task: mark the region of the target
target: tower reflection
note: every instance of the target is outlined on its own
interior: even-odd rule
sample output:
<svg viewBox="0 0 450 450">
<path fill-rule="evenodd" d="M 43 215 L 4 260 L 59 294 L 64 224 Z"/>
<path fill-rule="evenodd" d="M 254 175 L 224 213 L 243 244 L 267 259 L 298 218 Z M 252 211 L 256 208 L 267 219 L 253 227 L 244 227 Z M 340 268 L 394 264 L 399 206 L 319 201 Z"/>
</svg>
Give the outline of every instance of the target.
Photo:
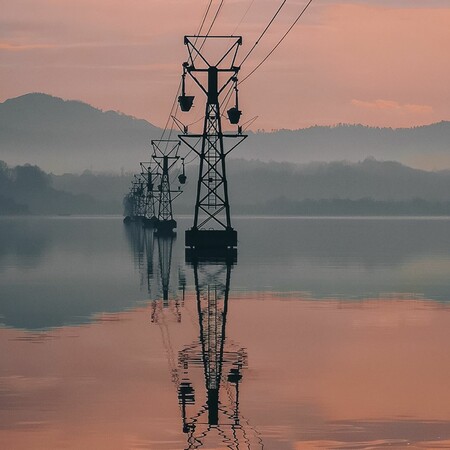
<svg viewBox="0 0 450 450">
<path fill-rule="evenodd" d="M 231 277 L 235 264 L 232 259 L 210 260 L 192 258 L 189 262 L 190 270 L 185 274 L 185 266 L 179 266 L 175 284 L 171 276 L 175 237 L 170 235 L 157 235 L 140 227 L 130 227 L 130 240 L 136 266 L 141 274 L 141 284 L 146 275 L 151 308 L 150 322 L 160 328 L 162 344 L 166 352 L 172 382 L 175 386 L 181 415 L 182 431 L 186 436 L 186 450 L 202 448 L 261 449 L 265 447 L 258 432 L 241 413 L 240 392 L 248 362 L 247 352 L 245 348 L 231 339 L 227 334 Z M 182 311 L 185 304 L 185 298 L 196 303 L 192 319 L 198 330 L 198 338 L 186 345 L 177 353 L 172 342 L 171 329 L 182 321 Z M 189 285 L 192 274 L 195 287 L 195 297 L 189 296 Z"/>
<path fill-rule="evenodd" d="M 183 431 L 187 436 L 187 449 L 195 449 L 218 441 L 231 449 L 248 448 L 263 448 L 263 443 L 257 432 L 240 413 L 239 390 L 243 375 L 243 370 L 247 365 L 247 353 L 245 349 L 228 338 L 226 333 L 232 265 L 230 261 L 219 262 L 195 261 L 192 264 L 194 275 L 199 334 L 199 338 L 179 352 L 178 365 L 181 378 L 178 388 L 178 396 L 182 417 Z M 201 381 L 204 387 L 195 389 L 195 384 L 199 379 L 196 371 L 202 372 Z"/>
<path fill-rule="evenodd" d="M 160 317 L 164 310 L 171 312 L 172 320 L 175 319 L 179 324 L 181 321 L 181 309 L 180 300 L 176 291 L 170 292 L 172 257 L 173 245 L 175 241 L 175 235 L 152 235 L 156 240 L 158 251 L 158 274 L 157 284 L 158 290 L 154 293 L 152 287 L 152 278 L 148 276 L 148 290 L 150 295 L 152 307 L 151 320 L 160 324 L 164 323 L 168 319 Z M 147 260 L 152 259 L 147 253 Z M 179 276 L 183 273 L 180 271 Z M 179 284 L 184 285 L 180 281 Z M 147 273 L 151 272 L 148 269 Z"/>
<path fill-rule="evenodd" d="M 152 245 L 153 247 L 153 237 L 139 224 L 132 223 L 130 226 L 124 228 L 130 250 L 133 257 L 134 267 L 138 272 L 140 277 L 140 288 L 143 289 L 145 282 L 145 267 L 153 273 L 153 262 L 147 260 L 147 264 L 145 264 L 145 256 L 152 258 L 153 252 Z M 147 240 L 151 240 L 150 245 L 150 249 L 148 249 Z M 149 277 L 147 276 L 147 281 Z"/>
</svg>

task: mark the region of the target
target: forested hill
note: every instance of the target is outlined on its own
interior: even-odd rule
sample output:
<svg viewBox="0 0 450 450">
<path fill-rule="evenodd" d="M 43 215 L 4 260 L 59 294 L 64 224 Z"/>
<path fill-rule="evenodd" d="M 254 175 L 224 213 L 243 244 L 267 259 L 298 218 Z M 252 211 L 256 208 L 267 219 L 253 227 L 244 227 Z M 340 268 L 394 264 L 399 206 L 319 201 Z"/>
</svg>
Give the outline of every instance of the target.
<svg viewBox="0 0 450 450">
<path fill-rule="evenodd" d="M 99 200 L 88 194 L 79 194 L 62 191 L 54 188 L 52 176 L 46 173 L 36 166 L 26 165 L 10 168 L 4 162 L 0 160 L 0 215 L 35 214 L 88 214 L 119 213 L 121 203 L 120 199 L 111 202 Z"/>
<path fill-rule="evenodd" d="M 441 122 L 417 127 L 396 129 L 342 124 L 334 126 L 314 126 L 306 129 L 294 130 L 281 130 L 270 133 L 254 133 L 245 142 L 246 147 L 244 151 L 238 150 L 240 157 L 252 156 L 265 161 L 286 161 L 300 163 L 304 163 L 316 161 L 329 162 L 340 160 L 355 162 L 371 157 L 380 160 L 397 161 L 409 166 L 427 170 L 450 169 L 450 121 Z"/>
<path fill-rule="evenodd" d="M 368 159 L 358 163 L 340 162 L 299 165 L 229 159 L 230 198 L 233 212 L 243 214 L 356 215 L 450 215 L 450 171 L 433 172 L 413 169 L 396 162 L 384 162 Z M 122 175 L 85 171 L 81 174 L 54 175 L 46 173 L 37 167 L 29 165 L 12 167 L 0 162 L 0 213 L 68 214 L 85 214 L 122 213 L 122 197 L 129 188 L 133 175 L 129 173 Z M 185 193 L 174 203 L 175 213 L 192 213 L 195 195 L 196 180 L 198 167 L 190 165 L 187 170 L 188 182 L 184 187 Z"/>
<path fill-rule="evenodd" d="M 150 140 L 160 138 L 161 130 L 150 123 L 115 111 L 104 111 L 78 101 L 69 101 L 43 94 L 28 94 L 0 103 L 0 158 L 12 165 L 29 163 L 36 164 L 44 170 L 57 173 L 72 172 L 81 172 L 86 169 L 115 172 L 136 170 L 140 161 L 146 161 L 150 155 Z M 304 129 L 249 133 L 249 138 L 233 152 L 233 157 L 266 161 L 305 163 L 316 161 L 329 162 L 338 160 L 361 161 L 370 156 L 380 160 L 398 161 L 410 166 L 429 170 L 450 168 L 450 122 L 441 122 L 436 124 L 404 129 L 376 128 L 359 125 L 316 126 Z"/>
<path fill-rule="evenodd" d="M 8 100 L 0 104 L 0 158 L 12 165 L 31 163 L 35 164 L 47 171 L 66 172 L 79 172 L 88 169 L 120 171 L 122 167 L 132 169 L 139 165 L 139 161 L 149 159 L 150 140 L 160 137 L 160 130 L 144 120 L 140 120 L 114 111 L 103 111 L 78 101 L 69 101 L 43 94 L 28 94 L 23 96 Z"/>
</svg>

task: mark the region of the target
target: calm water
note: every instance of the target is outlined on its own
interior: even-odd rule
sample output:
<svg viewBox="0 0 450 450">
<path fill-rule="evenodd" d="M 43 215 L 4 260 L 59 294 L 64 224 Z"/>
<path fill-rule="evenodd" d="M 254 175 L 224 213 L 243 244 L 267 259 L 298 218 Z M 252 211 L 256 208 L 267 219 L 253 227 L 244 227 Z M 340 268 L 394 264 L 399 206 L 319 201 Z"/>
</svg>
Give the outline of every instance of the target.
<svg viewBox="0 0 450 450">
<path fill-rule="evenodd" d="M 184 230 L 191 220 L 180 220 L 177 240 L 158 239 L 136 227 L 125 227 L 119 218 L 60 218 L 0 219 L 0 449 L 9 449 L 272 449 L 369 449 L 381 447 L 435 449 L 450 448 L 450 219 L 349 219 L 235 218 L 234 225 L 239 231 L 238 263 L 230 267 L 223 263 L 190 265 L 184 262 Z"/>
</svg>

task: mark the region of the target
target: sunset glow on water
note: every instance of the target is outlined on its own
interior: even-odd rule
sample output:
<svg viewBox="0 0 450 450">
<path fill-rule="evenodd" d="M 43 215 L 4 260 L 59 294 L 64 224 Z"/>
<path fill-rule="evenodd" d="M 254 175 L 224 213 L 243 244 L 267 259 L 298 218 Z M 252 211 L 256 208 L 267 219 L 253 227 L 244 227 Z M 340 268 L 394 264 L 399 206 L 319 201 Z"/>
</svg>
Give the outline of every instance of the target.
<svg viewBox="0 0 450 450">
<path fill-rule="evenodd" d="M 54 237 L 52 245 L 43 244 L 40 253 L 24 255 L 11 232 L 8 247 L 2 246 L 0 278 L 3 292 L 13 292 L 16 276 L 31 287 L 16 297 L 16 308 L 26 311 L 28 303 L 33 313 L 27 326 L 12 326 L 14 314 L 11 297 L 2 297 L 4 327 L 0 331 L 0 344 L 3 361 L 0 371 L 0 447 L 14 449 L 82 448 L 111 449 L 146 448 L 152 449 L 221 448 L 237 443 L 234 448 L 298 449 L 327 448 L 446 448 L 450 443 L 450 403 L 448 342 L 450 330 L 450 310 L 444 298 L 428 298 L 424 292 L 388 292 L 383 284 L 390 279 L 385 269 L 406 274 L 424 260 L 435 261 L 426 272 L 416 272 L 426 290 L 429 282 L 446 287 L 450 270 L 444 248 L 436 249 L 431 242 L 394 261 L 381 258 L 371 265 L 361 264 L 364 248 L 354 246 L 350 253 L 343 247 L 334 256 L 325 248 L 297 253 L 294 246 L 286 258 L 265 252 L 264 246 L 252 254 L 243 248 L 235 265 L 231 268 L 222 374 L 219 393 L 219 424 L 208 427 L 205 376 L 201 360 L 201 338 L 193 267 L 184 264 L 180 242 L 174 241 L 168 302 L 163 301 L 157 245 L 151 258 L 137 235 L 128 240 L 119 219 L 33 219 L 35 231 L 43 221 Z M 310 266 L 320 274 L 346 273 L 349 297 L 343 296 L 341 284 L 332 296 L 330 283 L 322 285 L 327 295 L 316 296 Z M 71 287 L 64 280 L 63 273 L 70 273 L 80 286 L 79 297 L 91 296 L 92 312 L 67 310 Z M 338 224 L 331 219 L 299 220 L 279 219 L 280 225 L 294 231 L 303 227 L 303 236 L 311 238 L 318 228 Z M 195 392 L 195 402 L 185 404 L 185 423 L 196 417 L 194 434 L 183 429 L 183 414 L 177 391 L 182 380 L 189 380 Z M 65 310 L 57 327 L 51 313 L 36 306 L 42 294 Z M 290 288 L 283 291 L 254 286 L 269 265 L 272 269 L 272 278 L 265 277 L 269 285 L 281 280 Z M 440 222 L 414 221 L 403 226 L 437 232 Z M 395 234 L 396 222 L 358 221 L 360 227 L 387 227 Z M 91 249 L 72 233 L 72 242 L 63 241 L 64 232 L 76 229 L 91 242 Z M 232 367 L 239 367 L 241 376 L 236 410 L 236 384 L 228 376 Z M 249 221 L 264 220 L 263 228 L 272 229 L 271 219 L 240 219 L 243 238 Z M 274 238 L 276 244 L 288 240 L 288 234 Z M 379 293 L 367 296 L 365 292 L 377 285 Z M 351 281 L 355 281 L 361 295 L 356 297 Z M 216 263 L 214 283 L 222 275 Z M 114 289 L 105 294 L 104 283 L 109 282 Z M 361 277 L 374 278 L 367 288 Z M 112 239 L 117 243 L 114 249 L 104 244 Z M 212 267 L 202 266 L 199 277 Z M 39 272 L 40 282 L 33 281 Z"/>
<path fill-rule="evenodd" d="M 8 0 L 0 6 L 0 450 L 293 450 L 450 449 L 450 106 L 448 84 L 450 76 L 450 0 L 182 0 Z"/>
</svg>

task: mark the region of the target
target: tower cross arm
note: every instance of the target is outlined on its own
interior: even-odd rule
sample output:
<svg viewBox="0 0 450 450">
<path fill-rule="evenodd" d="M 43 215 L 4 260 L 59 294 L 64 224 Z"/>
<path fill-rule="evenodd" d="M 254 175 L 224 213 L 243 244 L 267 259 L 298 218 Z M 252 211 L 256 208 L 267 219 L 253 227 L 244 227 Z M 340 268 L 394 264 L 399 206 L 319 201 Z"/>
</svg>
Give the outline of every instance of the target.
<svg viewBox="0 0 450 450">
<path fill-rule="evenodd" d="M 230 66 L 234 68 L 239 47 L 242 43 L 242 36 L 224 35 L 213 36 L 189 35 L 184 36 L 184 43 L 188 49 L 189 59 L 190 63 L 186 63 L 190 66 L 186 70 L 201 70 L 195 68 L 195 60 L 199 57 L 208 68 L 214 66 L 218 67 L 231 53 L 231 62 Z M 216 40 L 226 40 L 224 39 L 232 40 L 228 48 L 216 64 L 211 64 L 202 53 L 202 49 L 207 41 Z M 197 41 L 202 40 L 199 48 L 197 48 Z"/>
</svg>

